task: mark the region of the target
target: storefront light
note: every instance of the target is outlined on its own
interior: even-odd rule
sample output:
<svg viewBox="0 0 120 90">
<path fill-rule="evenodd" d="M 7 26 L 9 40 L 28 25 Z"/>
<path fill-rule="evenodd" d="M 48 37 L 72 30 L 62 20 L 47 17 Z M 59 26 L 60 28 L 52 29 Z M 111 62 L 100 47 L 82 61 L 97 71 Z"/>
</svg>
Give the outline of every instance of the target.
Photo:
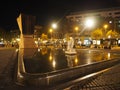
<svg viewBox="0 0 120 90">
<path fill-rule="evenodd" d="M 118 40 L 118 44 L 120 44 L 120 40 Z"/>
<path fill-rule="evenodd" d="M 100 40 L 97 40 L 97 45 L 100 45 Z"/>
</svg>

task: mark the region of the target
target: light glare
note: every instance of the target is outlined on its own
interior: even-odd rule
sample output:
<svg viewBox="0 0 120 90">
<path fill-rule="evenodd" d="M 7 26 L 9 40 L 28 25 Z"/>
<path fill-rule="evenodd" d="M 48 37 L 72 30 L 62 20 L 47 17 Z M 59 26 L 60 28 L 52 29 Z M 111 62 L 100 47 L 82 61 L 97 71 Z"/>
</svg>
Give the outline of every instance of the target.
<svg viewBox="0 0 120 90">
<path fill-rule="evenodd" d="M 91 19 L 86 20 L 86 24 L 85 22 L 86 27 L 93 27 L 94 23 L 95 22 Z"/>
<path fill-rule="evenodd" d="M 55 30 L 57 27 L 58 26 L 54 23 L 53 22 L 52 26 Z"/>
</svg>

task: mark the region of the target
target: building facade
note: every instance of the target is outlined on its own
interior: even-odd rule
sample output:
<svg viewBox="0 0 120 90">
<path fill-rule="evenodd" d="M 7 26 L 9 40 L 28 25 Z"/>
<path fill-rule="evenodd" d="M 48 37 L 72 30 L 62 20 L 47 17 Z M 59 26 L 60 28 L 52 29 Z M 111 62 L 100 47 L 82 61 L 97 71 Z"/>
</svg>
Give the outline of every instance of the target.
<svg viewBox="0 0 120 90">
<path fill-rule="evenodd" d="M 105 9 L 93 10 L 86 11 L 76 12 L 71 13 L 67 16 L 66 17 L 69 23 L 72 23 L 82 25 L 83 24 L 85 19 L 90 18 L 94 18 L 96 22 L 96 26 L 95 24 L 96 27 L 101 27 L 105 24 L 108 24 L 110 29 L 115 30 L 120 33 L 120 7 L 116 7 L 118 8 L 109 8 Z"/>
<path fill-rule="evenodd" d="M 108 8 L 104 9 L 92 10 L 77 12 L 73 12 L 66 16 L 67 20 L 68 20 L 69 26 L 72 26 L 69 28 L 74 29 L 72 28 L 76 26 L 76 25 L 80 27 L 79 33 L 84 36 L 88 38 L 86 39 L 87 40 L 87 41 L 86 43 L 90 43 L 91 41 L 87 39 L 91 39 L 90 38 L 90 30 L 86 29 L 87 30 L 83 30 L 85 29 L 85 21 L 88 19 L 93 19 L 95 23 L 94 28 L 91 29 L 94 30 L 98 28 L 101 28 L 106 29 L 103 27 L 106 23 L 108 25 L 107 29 L 110 30 L 115 31 L 120 34 L 120 7 L 115 7 L 117 8 Z M 119 36 L 118 38 L 120 38 Z"/>
</svg>

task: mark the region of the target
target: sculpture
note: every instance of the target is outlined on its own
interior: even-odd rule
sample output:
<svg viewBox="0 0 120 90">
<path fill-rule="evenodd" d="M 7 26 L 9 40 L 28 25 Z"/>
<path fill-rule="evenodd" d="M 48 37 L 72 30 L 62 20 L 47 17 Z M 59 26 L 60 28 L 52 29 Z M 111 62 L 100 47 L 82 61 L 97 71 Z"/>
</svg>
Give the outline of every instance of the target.
<svg viewBox="0 0 120 90">
<path fill-rule="evenodd" d="M 71 36 L 69 40 L 67 43 L 67 51 L 64 52 L 67 54 L 76 54 L 76 50 L 72 47 L 74 47 L 74 40 Z"/>
</svg>

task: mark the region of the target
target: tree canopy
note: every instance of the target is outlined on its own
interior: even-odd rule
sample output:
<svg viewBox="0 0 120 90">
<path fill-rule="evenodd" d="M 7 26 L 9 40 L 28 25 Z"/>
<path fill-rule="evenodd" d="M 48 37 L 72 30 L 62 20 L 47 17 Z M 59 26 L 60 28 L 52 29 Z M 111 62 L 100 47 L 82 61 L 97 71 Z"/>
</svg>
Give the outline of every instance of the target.
<svg viewBox="0 0 120 90">
<path fill-rule="evenodd" d="M 91 33 L 91 38 L 93 39 L 97 39 L 95 40 L 100 39 L 104 36 L 103 35 L 102 29 L 99 28 L 95 30 Z"/>
</svg>

